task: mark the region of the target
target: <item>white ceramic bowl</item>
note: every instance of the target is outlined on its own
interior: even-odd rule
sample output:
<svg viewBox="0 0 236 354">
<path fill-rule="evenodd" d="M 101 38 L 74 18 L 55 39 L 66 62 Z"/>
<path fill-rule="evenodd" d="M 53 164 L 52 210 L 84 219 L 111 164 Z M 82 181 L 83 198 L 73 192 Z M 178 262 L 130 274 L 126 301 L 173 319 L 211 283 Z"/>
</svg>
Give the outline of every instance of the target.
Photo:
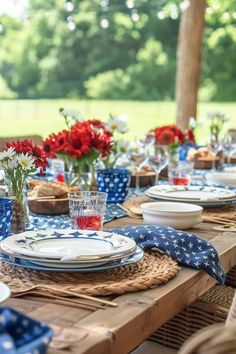
<svg viewBox="0 0 236 354">
<path fill-rule="evenodd" d="M 182 229 L 182 230 L 190 228 L 197 224 L 202 222 L 202 217 L 201 217 L 203 209 L 201 206 L 196 205 L 187 203 L 169 202 L 151 202 L 147 203 L 141 204 L 141 207 L 143 214 L 144 221 L 149 224 L 153 224 L 169 226 L 178 229 Z"/>
<path fill-rule="evenodd" d="M 236 174 L 235 172 L 229 173 L 231 172 L 216 172 L 212 173 L 209 173 L 205 175 L 206 181 L 210 184 L 222 184 L 228 186 L 236 186 Z"/>
</svg>

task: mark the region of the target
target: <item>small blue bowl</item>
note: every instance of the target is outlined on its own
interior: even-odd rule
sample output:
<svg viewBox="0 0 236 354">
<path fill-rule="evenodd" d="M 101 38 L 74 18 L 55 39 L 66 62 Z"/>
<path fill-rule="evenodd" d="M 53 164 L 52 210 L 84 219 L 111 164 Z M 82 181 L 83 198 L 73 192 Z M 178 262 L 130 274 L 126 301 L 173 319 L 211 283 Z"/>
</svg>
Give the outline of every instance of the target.
<svg viewBox="0 0 236 354">
<path fill-rule="evenodd" d="M 122 203 L 125 199 L 128 193 L 130 181 L 131 174 L 129 170 L 120 168 L 115 168 L 113 169 L 101 169 L 97 170 L 97 185 L 98 191 L 104 192 L 108 193 L 107 203 Z"/>
<path fill-rule="evenodd" d="M 8 235 L 10 231 L 12 218 L 12 200 L 7 198 L 0 198 L 0 240 L 6 238 Z"/>
</svg>

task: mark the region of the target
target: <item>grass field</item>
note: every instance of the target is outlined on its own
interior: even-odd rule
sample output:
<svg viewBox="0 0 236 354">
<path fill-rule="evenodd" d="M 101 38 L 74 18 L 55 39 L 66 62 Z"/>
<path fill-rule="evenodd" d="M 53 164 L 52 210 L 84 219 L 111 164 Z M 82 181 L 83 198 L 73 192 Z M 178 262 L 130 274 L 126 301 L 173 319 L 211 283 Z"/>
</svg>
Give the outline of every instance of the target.
<svg viewBox="0 0 236 354">
<path fill-rule="evenodd" d="M 31 134 L 39 134 L 45 137 L 52 132 L 56 132 L 64 127 L 64 119 L 57 113 L 60 107 L 79 110 L 84 117 L 89 118 L 97 118 L 106 119 L 110 113 L 115 115 L 123 113 L 127 115 L 130 129 L 129 138 L 136 136 L 139 137 L 153 127 L 175 122 L 175 102 L 169 102 L 111 101 L 81 100 L 0 100 L 0 137 L 9 136 L 15 136 Z M 225 113 L 230 120 L 226 127 L 236 127 L 236 103 L 199 103 L 198 112 L 198 117 L 205 117 L 207 112 L 211 110 L 219 110 Z M 207 120 L 202 127 L 198 129 L 197 135 L 198 135 L 200 142 L 204 142 L 205 137 L 207 134 Z"/>
</svg>

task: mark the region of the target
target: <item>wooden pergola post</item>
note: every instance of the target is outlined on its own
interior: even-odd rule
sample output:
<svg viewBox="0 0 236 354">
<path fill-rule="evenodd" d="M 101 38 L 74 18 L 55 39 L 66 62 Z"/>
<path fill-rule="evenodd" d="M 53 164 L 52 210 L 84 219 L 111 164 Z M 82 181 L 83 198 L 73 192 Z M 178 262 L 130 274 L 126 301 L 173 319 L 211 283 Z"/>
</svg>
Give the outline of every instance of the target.
<svg viewBox="0 0 236 354">
<path fill-rule="evenodd" d="M 184 130 L 188 128 L 189 120 L 190 117 L 196 117 L 197 111 L 197 97 L 200 77 L 201 65 L 201 47 L 204 28 L 204 19 L 206 3 L 206 0 L 189 0 L 189 5 L 183 12 L 181 17 L 178 41 L 177 58 L 176 90 L 177 116 L 176 124 L 180 129 Z"/>
</svg>

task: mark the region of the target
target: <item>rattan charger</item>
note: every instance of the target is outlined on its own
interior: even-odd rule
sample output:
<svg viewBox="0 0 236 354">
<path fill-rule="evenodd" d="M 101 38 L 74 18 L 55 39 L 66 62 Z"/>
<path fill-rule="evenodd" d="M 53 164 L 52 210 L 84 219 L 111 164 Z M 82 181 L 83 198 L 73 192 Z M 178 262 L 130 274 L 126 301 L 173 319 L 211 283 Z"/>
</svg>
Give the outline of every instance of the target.
<svg viewBox="0 0 236 354">
<path fill-rule="evenodd" d="M 125 266 L 107 271 L 82 274 L 76 273 L 41 272 L 18 267 L 11 266 L 1 262 L 0 265 L 0 276 L 1 280 L 10 286 L 13 296 L 16 296 L 25 291 L 29 292 L 37 287 L 38 292 L 41 288 L 45 294 L 45 289 L 51 294 L 57 294 L 57 288 L 61 296 L 64 289 L 65 293 L 64 296 L 68 296 L 67 291 L 76 294 L 84 294 L 94 296 L 101 296 L 115 294 L 120 294 L 137 291 L 144 290 L 166 283 L 178 273 L 179 268 L 178 264 L 167 255 L 152 251 L 153 252 L 145 252 L 144 258 L 136 264 Z"/>
</svg>

